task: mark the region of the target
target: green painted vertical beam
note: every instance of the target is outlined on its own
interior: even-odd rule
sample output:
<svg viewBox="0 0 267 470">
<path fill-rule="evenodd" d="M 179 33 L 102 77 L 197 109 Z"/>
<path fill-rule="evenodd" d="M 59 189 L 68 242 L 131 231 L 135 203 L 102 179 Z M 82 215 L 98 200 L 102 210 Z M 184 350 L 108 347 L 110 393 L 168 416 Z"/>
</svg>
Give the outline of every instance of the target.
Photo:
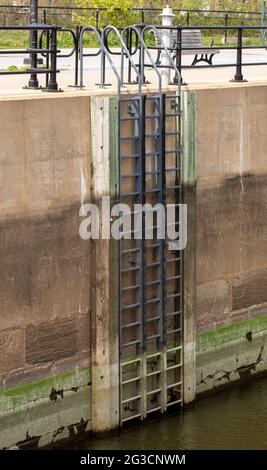
<svg viewBox="0 0 267 470">
<path fill-rule="evenodd" d="M 195 400 L 196 391 L 196 327 L 195 322 L 196 300 L 196 181 L 195 158 L 195 142 L 196 120 L 196 98 L 194 92 L 183 91 L 182 96 L 182 174 L 183 196 L 183 203 L 187 205 L 187 245 L 184 251 L 183 274 L 183 320 L 184 342 L 183 348 L 184 354 L 184 380 L 183 399 L 185 405 Z"/>
</svg>

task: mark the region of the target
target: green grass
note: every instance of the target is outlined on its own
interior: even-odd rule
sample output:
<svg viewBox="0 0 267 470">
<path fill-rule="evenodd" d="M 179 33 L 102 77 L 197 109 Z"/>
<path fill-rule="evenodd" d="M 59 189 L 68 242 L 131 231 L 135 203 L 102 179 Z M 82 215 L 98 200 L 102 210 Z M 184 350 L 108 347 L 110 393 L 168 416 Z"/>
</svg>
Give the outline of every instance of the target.
<svg viewBox="0 0 267 470">
<path fill-rule="evenodd" d="M 0 32 L 0 49 L 27 49 L 29 46 L 29 33 L 22 31 L 8 31 L 6 32 Z M 71 35 L 68 33 L 58 33 L 58 48 L 69 48 L 73 47 L 73 43 Z M 203 42 L 205 46 L 210 46 L 212 38 L 214 39 L 214 46 L 224 46 L 223 41 L 224 34 L 222 30 L 222 34 L 213 36 L 207 35 L 203 35 Z M 92 33 L 84 33 L 84 47 L 93 47 L 98 48 L 99 46 L 98 40 L 94 37 Z M 243 44 L 247 46 L 258 46 L 260 43 L 259 38 L 259 34 L 255 34 L 244 38 Z M 109 45 L 112 47 L 119 47 L 120 45 L 119 41 L 114 35 L 110 34 L 109 39 Z M 229 38 L 228 46 L 236 46 L 236 35 L 234 31 Z M 154 41 L 151 34 L 151 38 L 147 38 L 147 44 L 153 45 Z M 45 39 L 43 42 L 43 47 L 45 47 Z"/>
</svg>

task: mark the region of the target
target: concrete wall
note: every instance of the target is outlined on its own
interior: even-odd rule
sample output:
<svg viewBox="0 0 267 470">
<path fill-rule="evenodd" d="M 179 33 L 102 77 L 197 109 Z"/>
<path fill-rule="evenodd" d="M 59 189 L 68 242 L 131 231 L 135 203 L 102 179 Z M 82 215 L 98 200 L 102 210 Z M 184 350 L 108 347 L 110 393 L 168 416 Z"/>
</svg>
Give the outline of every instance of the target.
<svg viewBox="0 0 267 470">
<path fill-rule="evenodd" d="M 99 244 L 82 241 L 79 236 L 79 210 L 82 203 L 92 200 L 98 204 L 100 195 L 109 194 L 116 197 L 117 185 L 116 162 L 118 157 L 117 138 L 117 107 L 115 98 L 97 96 L 93 98 L 81 92 L 54 96 L 38 95 L 29 99 L 23 97 L 0 101 L 0 311 L 0 447 L 41 446 L 91 430 L 97 432 L 118 426 L 118 313 L 116 275 L 113 267 L 117 256 L 115 243 L 103 240 Z M 184 396 L 187 403 L 198 394 L 266 370 L 267 296 L 267 250 L 265 242 L 267 229 L 266 155 L 265 111 L 267 107 L 267 86 L 242 85 L 184 90 L 183 141 L 184 145 L 183 168 L 184 197 L 189 206 L 188 245 L 185 255 L 184 304 Z"/>
<path fill-rule="evenodd" d="M 263 370 L 267 368 L 266 346 L 267 290 L 267 248 L 266 244 L 267 232 L 267 139 L 266 128 L 267 86 L 243 85 L 195 90 L 195 117 L 196 209 L 196 280 L 197 376 L 197 394 Z"/>
<path fill-rule="evenodd" d="M 79 238 L 79 209 L 82 202 L 86 202 L 90 195 L 90 97 L 67 98 L 62 95 L 60 99 L 44 98 L 1 101 L 0 106 L 0 296 L 1 313 L 0 334 L 0 429 L 0 448 L 37 437 L 42 445 L 90 426 L 90 258 L 89 244 Z"/>
</svg>

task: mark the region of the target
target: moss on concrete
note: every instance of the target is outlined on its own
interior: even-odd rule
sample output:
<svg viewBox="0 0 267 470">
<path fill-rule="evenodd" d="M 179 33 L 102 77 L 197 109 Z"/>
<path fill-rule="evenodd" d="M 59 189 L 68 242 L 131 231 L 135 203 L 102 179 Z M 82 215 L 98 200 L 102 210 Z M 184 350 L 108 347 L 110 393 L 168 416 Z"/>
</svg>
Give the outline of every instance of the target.
<svg viewBox="0 0 267 470">
<path fill-rule="evenodd" d="M 46 399 L 55 400 L 59 397 L 63 397 L 66 392 L 71 391 L 75 392 L 79 387 L 88 386 L 90 378 L 90 372 L 89 368 L 81 368 L 76 370 L 53 376 L 36 382 L 24 384 L 16 387 L 0 391 L 0 412 L 3 412 L 23 406 L 26 406 L 31 403 L 40 400 Z"/>
<path fill-rule="evenodd" d="M 248 339 L 246 335 L 251 332 L 253 339 L 253 334 L 258 333 L 265 331 L 267 332 L 267 316 L 260 317 L 254 318 L 237 323 L 210 331 L 202 333 L 197 335 L 197 339 L 196 348 L 198 352 L 208 349 L 215 348 L 221 345 L 241 338 Z"/>
</svg>

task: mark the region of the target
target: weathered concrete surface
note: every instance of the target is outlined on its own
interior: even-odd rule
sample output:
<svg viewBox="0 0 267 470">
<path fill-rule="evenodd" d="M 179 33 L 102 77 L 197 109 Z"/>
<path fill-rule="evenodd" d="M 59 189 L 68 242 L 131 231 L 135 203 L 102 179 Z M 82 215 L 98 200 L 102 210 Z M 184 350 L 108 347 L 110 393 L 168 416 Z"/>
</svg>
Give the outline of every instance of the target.
<svg viewBox="0 0 267 470">
<path fill-rule="evenodd" d="M 187 245 L 183 255 L 183 290 L 184 288 L 183 298 L 183 398 L 185 405 L 195 400 L 196 390 L 196 324 L 195 320 L 196 302 L 196 221 L 196 193 L 195 142 L 196 123 L 195 106 L 195 94 L 191 92 L 185 92 L 183 95 L 183 119 L 182 124 L 183 148 L 182 163 L 183 197 L 183 203 L 187 205 Z"/>
<path fill-rule="evenodd" d="M 42 97 L 36 99 L 16 99 L 0 102 L 0 302 L 1 308 L 0 339 L 0 419 L 1 425 L 0 448 L 51 432 L 62 435 L 58 429 L 91 419 L 91 400 L 89 391 L 91 358 L 90 325 L 90 245 L 79 237 L 79 206 L 90 199 L 91 163 L 90 119 L 90 96 L 72 98 L 62 95 L 61 100 Z M 81 382 L 78 372 L 74 373 L 73 380 L 62 383 L 55 378 L 87 366 L 86 378 Z M 39 383 L 44 380 L 51 380 L 45 388 Z"/>
<path fill-rule="evenodd" d="M 200 89 L 196 91 L 196 177 L 197 183 L 196 198 L 197 210 L 196 247 L 197 283 L 196 306 L 197 342 L 197 393 L 214 388 L 245 376 L 238 373 L 256 362 L 261 350 L 259 365 L 251 369 L 251 373 L 266 370 L 265 349 L 265 328 L 250 341 L 245 336 L 220 343 L 220 335 L 223 328 L 237 325 L 243 321 L 254 321 L 267 315 L 266 303 L 267 281 L 267 249 L 266 245 L 267 231 L 267 176 L 266 159 L 267 137 L 265 130 L 264 111 L 267 107 L 267 86 L 256 87 L 252 85 L 233 89 L 220 88 L 208 90 Z M 207 334 L 217 334 L 217 342 L 211 344 L 208 349 L 202 347 L 203 343 L 198 339 Z"/>
<path fill-rule="evenodd" d="M 236 381 L 247 380 L 251 378 L 253 374 L 265 372 L 267 368 L 267 354 L 266 349 L 267 343 L 267 316 L 262 318 L 249 320 L 205 333 L 199 335 L 197 343 L 197 393 L 199 394 L 212 391 L 222 386 L 226 386 Z"/>
<path fill-rule="evenodd" d="M 92 258 L 89 244 L 79 238 L 79 209 L 81 204 L 90 200 L 92 187 L 96 199 L 104 192 L 110 191 L 114 181 L 108 174 L 109 188 L 100 186 L 99 171 L 91 178 L 91 113 L 89 96 L 80 92 L 53 97 L 39 96 L 38 92 L 29 99 L 24 95 L 19 98 L 11 97 L 0 102 L 0 170 L 0 261 L 0 303 L 1 307 L 0 350 L 1 428 L 7 431 L 1 434 L 1 446 L 26 445 L 25 441 L 35 437 L 42 445 L 84 429 L 103 430 L 108 420 L 112 427 L 117 423 L 118 376 L 117 372 L 116 297 L 111 294 L 116 279 L 110 278 L 116 250 L 109 244 L 99 245 Z M 190 120 L 195 110 L 195 130 L 187 123 L 187 130 L 190 134 L 190 165 L 184 180 L 186 197 L 191 209 L 196 203 L 196 211 L 190 212 L 191 230 L 196 217 L 196 243 L 194 247 L 194 230 L 190 231 L 189 246 L 192 257 L 187 256 L 185 282 L 186 302 L 184 372 L 186 402 L 191 401 L 197 393 L 213 389 L 219 385 L 265 369 L 265 321 L 259 328 L 243 321 L 257 322 L 267 316 L 266 287 L 267 254 L 266 243 L 266 159 L 267 137 L 263 123 L 267 104 L 267 85 L 232 85 L 225 87 L 191 90 L 188 96 L 197 106 L 190 109 Z M 112 404 L 110 416 L 101 406 L 105 397 Z M 87 371 L 81 382 L 75 371 L 84 366 Z M 40 394 L 39 385 L 44 380 L 50 380 L 49 384 Z M 61 384 L 62 373 L 75 375 Z M 217 337 L 207 342 L 205 335 L 214 333 Z M 111 270 L 103 276 L 102 269 L 107 267 Z M 93 377 L 92 399 L 90 393 L 91 377 Z M 227 377 L 220 377 L 221 371 L 227 371 Z M 231 333 L 225 334 L 224 328 L 232 328 Z M 91 349 L 93 358 L 93 369 L 91 374 Z M 91 279 L 92 266 L 97 267 Z M 110 312 L 106 307 L 109 300 L 111 304 Z M 96 147 L 102 142 L 95 138 Z M 103 324 L 102 315 L 109 326 Z M 93 415 L 96 424 L 90 423 Z"/>
<path fill-rule="evenodd" d="M 119 408 L 119 320 L 118 281 L 118 243 L 112 239 L 104 239 L 92 240 L 92 302 L 94 307 L 92 313 L 92 430 L 97 433 L 111 430 L 119 426 L 120 419 Z M 93 168 L 92 183 L 92 199 L 99 209 L 100 219 L 100 233 L 102 233 L 103 217 L 100 202 L 103 196 L 111 196 L 111 205 L 117 196 L 118 184 L 118 143 L 117 139 L 118 133 L 118 98 L 100 97 L 93 97 L 91 101 L 92 123 L 92 164 Z"/>
<path fill-rule="evenodd" d="M 0 391 L 0 448 L 8 448 L 16 444 L 21 449 L 29 447 L 42 447 L 62 439 L 72 438 L 91 429 L 91 398 L 90 373 L 89 369 L 77 369 L 76 371 L 52 377 L 44 380 L 22 385 L 23 386 Z"/>
</svg>

